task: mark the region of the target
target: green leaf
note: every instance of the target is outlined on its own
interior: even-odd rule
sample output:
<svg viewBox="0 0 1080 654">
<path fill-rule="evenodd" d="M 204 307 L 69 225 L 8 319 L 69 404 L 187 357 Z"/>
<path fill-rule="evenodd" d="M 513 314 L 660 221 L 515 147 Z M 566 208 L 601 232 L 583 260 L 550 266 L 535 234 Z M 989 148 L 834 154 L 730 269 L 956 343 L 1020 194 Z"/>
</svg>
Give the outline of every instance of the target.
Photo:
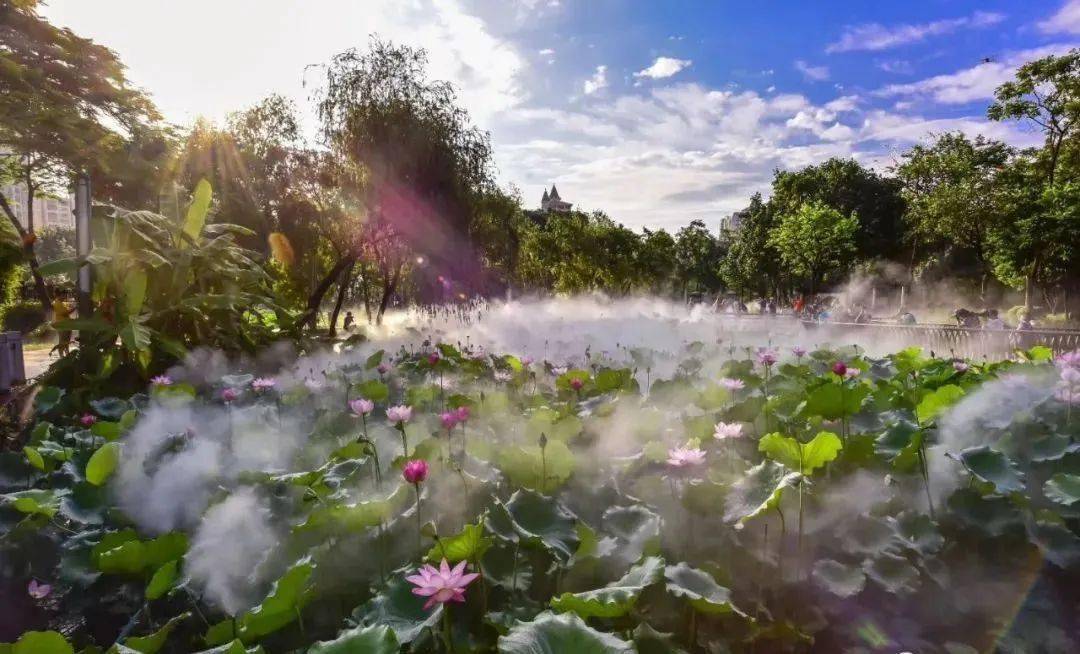
<svg viewBox="0 0 1080 654">
<path fill-rule="evenodd" d="M 384 350 L 380 349 L 368 356 L 363 367 L 367 370 L 376 369 L 382 361 L 385 354 Z"/>
<path fill-rule="evenodd" d="M 852 388 L 838 383 L 826 383 L 811 391 L 807 397 L 803 411 L 809 416 L 820 416 L 828 420 L 834 420 L 853 415 L 859 411 L 863 401 L 868 396 L 870 389 L 866 385 L 860 384 Z"/>
<path fill-rule="evenodd" d="M 122 433 L 122 429 L 119 423 L 105 420 L 101 420 L 93 424 L 90 429 L 93 434 L 108 441 L 114 441 L 118 439 Z"/>
<path fill-rule="evenodd" d="M 492 544 L 492 539 L 484 535 L 485 531 L 482 523 L 474 525 L 466 524 L 458 534 L 446 538 L 442 538 L 430 549 L 425 557 L 427 561 L 438 562 L 444 558 L 451 563 L 456 563 L 463 560 L 476 562 Z"/>
<path fill-rule="evenodd" d="M 732 603 L 730 597 L 730 590 L 718 584 L 709 573 L 689 566 L 684 561 L 676 565 L 666 567 L 664 573 L 667 591 L 674 596 L 687 600 L 697 612 L 711 614 L 736 613 L 743 615 Z"/>
<path fill-rule="evenodd" d="M 53 490 L 31 489 L 7 494 L 0 497 L 6 504 L 10 504 L 15 510 L 28 515 L 43 515 L 51 518 L 57 513 L 61 497 Z"/>
<path fill-rule="evenodd" d="M 602 528 L 618 540 L 618 547 L 615 552 L 615 556 L 627 563 L 637 562 L 644 553 L 657 553 L 659 546 L 663 520 L 660 515 L 640 504 L 630 506 L 607 508 L 601 518 Z"/>
<path fill-rule="evenodd" d="M 579 540 L 575 527 L 576 517 L 552 497 L 546 496 L 527 490 L 518 490 L 504 506 L 512 519 L 513 527 L 524 544 L 545 549 L 561 561 L 567 561 L 576 550 Z"/>
<path fill-rule="evenodd" d="M 46 472 L 46 467 L 44 459 L 37 449 L 28 446 L 23 448 L 23 451 L 30 465 L 42 472 Z"/>
<path fill-rule="evenodd" d="M 647 622 L 640 622 L 632 634 L 635 647 L 638 654 L 686 654 L 686 652 L 675 644 L 675 638 L 673 634 L 661 633 L 652 628 Z"/>
<path fill-rule="evenodd" d="M 495 464 L 508 478 L 512 484 L 523 488 L 541 490 L 548 492 L 556 489 L 569 480 L 576 466 L 576 458 L 565 442 L 550 438 L 543 452 L 539 446 L 524 447 L 512 445 L 501 448 L 497 451 Z"/>
<path fill-rule="evenodd" d="M 146 588 L 145 595 L 148 600 L 156 600 L 172 589 L 178 576 L 179 560 L 172 560 L 162 566 L 155 572 Z"/>
<path fill-rule="evenodd" d="M 866 575 L 892 593 L 903 593 L 912 592 L 917 589 L 919 578 L 919 572 L 906 558 L 886 552 L 882 552 L 872 559 L 867 559 L 863 567 Z"/>
<path fill-rule="evenodd" d="M 932 420 L 964 396 L 964 390 L 958 386 L 950 384 L 941 387 L 923 397 L 916 408 L 916 414 L 920 424 L 925 424 Z"/>
<path fill-rule="evenodd" d="M 801 477 L 800 473 L 790 471 L 781 464 L 766 460 L 748 470 L 732 487 L 725 500 L 725 509 L 724 520 L 729 521 L 745 521 L 764 514 L 778 507 L 782 498 L 784 489 L 797 485 Z"/>
<path fill-rule="evenodd" d="M 614 618 L 626 615 L 633 609 L 642 591 L 647 587 L 663 581 L 664 563 L 660 557 L 649 557 L 640 564 L 632 568 L 621 578 L 600 589 L 579 593 L 564 593 L 559 597 L 553 598 L 550 603 L 552 608 L 561 612 L 571 611 L 586 619 L 594 617 Z"/>
<path fill-rule="evenodd" d="M 963 450 L 959 456 L 959 460 L 971 474 L 981 480 L 992 484 L 1000 493 L 1022 492 L 1025 488 L 1022 474 L 1014 463 L 1003 453 L 993 450 L 988 446 L 984 445 Z"/>
<path fill-rule="evenodd" d="M 62 258 L 42 264 L 38 267 L 39 273 L 44 276 L 48 276 L 67 273 L 76 271 L 81 265 L 80 261 L 76 258 Z"/>
<path fill-rule="evenodd" d="M 55 631 L 29 631 L 22 634 L 18 640 L 13 644 L 10 650 L 12 654 L 74 654 L 74 650 L 71 644 L 59 633 Z"/>
<path fill-rule="evenodd" d="M 759 450 L 765 453 L 768 457 L 781 463 L 788 468 L 809 477 L 815 470 L 836 458 L 843 446 L 837 434 L 822 431 L 818 433 L 810 442 L 804 444 L 793 438 L 787 437 L 775 432 L 768 434 L 759 440 Z"/>
<path fill-rule="evenodd" d="M 212 186 L 206 179 L 201 179 L 196 186 L 191 203 L 188 208 L 182 231 L 193 241 L 197 241 L 203 230 L 212 199 Z M 181 248 L 187 247 L 187 243 L 183 242 Z"/>
<path fill-rule="evenodd" d="M 359 627 L 341 632 L 337 638 L 331 641 L 319 641 L 307 650 L 307 654 L 396 654 L 399 650 L 399 644 L 393 630 L 385 625 L 365 627 Z"/>
<path fill-rule="evenodd" d="M 121 339 L 125 347 L 131 351 L 139 351 L 148 349 L 151 342 L 151 334 L 149 329 L 145 326 L 137 322 L 133 318 L 123 325 L 119 333 Z"/>
<path fill-rule="evenodd" d="M 846 565 L 831 559 L 824 559 L 816 562 L 814 566 L 812 575 L 815 582 L 831 593 L 842 598 L 852 597 L 862 591 L 865 584 L 865 573 L 860 567 Z"/>
<path fill-rule="evenodd" d="M 39 391 L 34 398 L 34 405 L 37 413 L 46 413 L 57 405 L 66 393 L 64 389 L 53 386 L 46 386 Z"/>
<path fill-rule="evenodd" d="M 373 402 L 385 402 L 389 397 L 389 387 L 384 383 L 376 379 L 369 379 L 355 386 L 356 393 L 361 397 L 369 400 Z"/>
<path fill-rule="evenodd" d="M 121 447 L 120 442 L 110 442 L 99 448 L 89 459 L 86 466 L 86 478 L 89 483 L 99 486 L 104 484 L 112 474 L 119 462 Z"/>
<path fill-rule="evenodd" d="M 822 431 L 818 433 L 810 442 L 803 445 L 802 474 L 808 476 L 816 469 L 835 459 L 843 447 L 842 441 L 835 433 Z"/>
<path fill-rule="evenodd" d="M 634 651 L 632 644 L 611 635 L 593 629 L 573 613 L 556 614 L 545 611 L 529 622 L 518 623 L 505 635 L 499 638 L 497 647 L 499 652 L 507 654 L 628 654 Z"/>
<path fill-rule="evenodd" d="M 108 397 L 94 400 L 89 403 L 97 414 L 109 420 L 118 420 L 122 417 L 124 413 L 131 409 L 131 403 L 125 400 L 114 397 Z"/>
<path fill-rule="evenodd" d="M 1071 505 L 1080 500 L 1080 475 L 1060 472 L 1051 476 L 1043 486 L 1043 491 L 1047 498 L 1054 502 L 1065 505 Z"/>
<path fill-rule="evenodd" d="M 184 612 L 172 618 L 156 632 L 150 635 L 141 637 L 131 637 L 127 638 L 124 644 L 127 648 L 142 654 L 155 654 L 163 648 L 171 632 L 182 622 L 188 618 L 191 614 Z"/>
<path fill-rule="evenodd" d="M 123 296 L 125 311 L 125 315 L 130 317 L 138 315 L 141 311 L 145 300 L 148 280 L 146 272 L 141 269 L 130 270 L 124 278 L 124 282 Z"/>
<path fill-rule="evenodd" d="M 401 575 L 395 575 L 384 590 L 354 612 L 353 617 L 367 626 L 381 626 L 390 628 L 402 645 L 410 643 L 419 637 L 425 629 L 433 629 L 438 623 L 444 609 L 439 605 L 430 611 L 422 608 L 426 600 L 411 593 L 413 586 Z"/>
</svg>

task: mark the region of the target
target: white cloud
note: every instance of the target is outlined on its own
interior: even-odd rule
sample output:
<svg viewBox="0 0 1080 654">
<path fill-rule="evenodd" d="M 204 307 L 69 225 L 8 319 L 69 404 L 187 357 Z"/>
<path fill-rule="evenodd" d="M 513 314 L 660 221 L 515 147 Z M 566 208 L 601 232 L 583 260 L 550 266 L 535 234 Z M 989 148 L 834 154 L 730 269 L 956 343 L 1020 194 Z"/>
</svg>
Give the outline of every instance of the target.
<svg viewBox="0 0 1080 654">
<path fill-rule="evenodd" d="M 661 79 L 671 77 L 692 64 L 692 61 L 666 57 L 658 57 L 652 65 L 638 72 L 634 73 L 634 77 L 640 78 L 645 77 L 653 79 Z"/>
<path fill-rule="evenodd" d="M 1057 33 L 1080 34 L 1080 0 L 1067 0 L 1055 14 L 1046 20 L 1038 23 L 1038 27 L 1042 32 L 1054 34 Z"/>
<path fill-rule="evenodd" d="M 814 81 L 823 81 L 829 79 L 829 69 L 825 66 L 813 66 L 802 60 L 796 60 L 794 63 L 794 68 L 802 73 L 807 80 Z"/>
<path fill-rule="evenodd" d="M 586 80 L 583 85 L 583 90 L 586 95 L 591 95 L 607 87 L 608 83 L 606 75 L 607 69 L 607 65 L 598 65 L 592 77 Z"/>
<path fill-rule="evenodd" d="M 369 33 L 398 44 L 426 48 L 429 56 L 429 73 L 434 78 L 452 81 L 458 89 L 460 99 L 477 122 L 483 125 L 492 114 L 518 105 L 525 97 L 519 78 L 527 66 L 514 44 L 493 32 L 484 20 L 467 10 L 461 0 L 365 0 L 327 0 L 302 6 L 292 0 L 262 0 L 257 11 L 251 11 L 251 3 L 192 0 L 185 2 L 131 2 L 127 0 L 52 0 L 40 10 L 50 20 L 113 48 L 129 68 L 129 75 L 136 84 L 153 92 L 155 101 L 169 119 L 183 123 L 202 115 L 219 119 L 276 91 L 292 98 L 301 106 L 309 106 L 310 85 L 321 82 L 319 69 L 305 70 L 306 65 L 327 62 L 334 55 L 350 48 L 366 48 Z M 170 48 L 162 48 L 160 29 L 131 29 L 133 25 L 145 27 L 167 25 L 174 34 L 198 34 L 200 42 L 214 46 L 188 48 L 183 57 Z"/>
<path fill-rule="evenodd" d="M 994 90 L 1001 84 L 1013 78 L 1017 68 L 1024 63 L 1053 54 L 1061 54 L 1068 51 L 1074 44 L 1055 44 L 1017 52 L 1009 53 L 999 61 L 985 62 L 976 66 L 952 73 L 940 75 L 907 84 L 894 84 L 875 91 L 874 95 L 881 97 L 912 96 L 922 96 L 941 104 L 961 104 L 992 98 Z"/>
<path fill-rule="evenodd" d="M 912 64 L 906 60 L 884 60 L 886 61 L 881 61 L 876 64 L 879 69 L 889 73 L 907 75 L 913 74 L 914 70 Z"/>
<path fill-rule="evenodd" d="M 945 35 L 961 29 L 990 27 L 1003 21 L 1006 17 L 1000 13 L 977 11 L 970 16 L 951 19 L 946 19 L 920 24 L 905 24 L 886 26 L 879 23 L 869 23 L 846 27 L 839 40 L 826 47 L 826 53 L 833 53 L 855 51 L 880 51 L 923 40 L 930 36 Z"/>
<path fill-rule="evenodd" d="M 834 112 L 850 112 L 856 110 L 860 100 L 858 96 L 850 95 L 845 95 L 837 98 L 825 104 L 825 108 Z"/>
</svg>

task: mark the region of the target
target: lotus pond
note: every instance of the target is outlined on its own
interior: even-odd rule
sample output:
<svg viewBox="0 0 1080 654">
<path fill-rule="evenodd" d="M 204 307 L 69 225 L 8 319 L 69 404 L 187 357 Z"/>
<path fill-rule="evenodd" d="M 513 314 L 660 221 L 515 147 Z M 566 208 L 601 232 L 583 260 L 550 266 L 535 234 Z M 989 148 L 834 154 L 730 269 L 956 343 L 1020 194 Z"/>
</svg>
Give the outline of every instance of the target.
<svg viewBox="0 0 1080 654">
<path fill-rule="evenodd" d="M 51 654 L 78 652 L 540 653 L 673 652 L 1077 652 L 1080 553 L 1079 357 L 1036 348 L 999 363 L 940 358 L 911 347 L 877 359 L 859 348 L 775 349 L 690 342 L 675 351 L 622 348 L 558 360 L 482 350 L 467 343 L 430 342 L 388 351 L 361 343 L 277 373 L 259 367 L 214 377 L 209 364 L 157 377 L 144 395 L 94 400 L 93 411 L 73 413 L 61 389 L 45 388 L 36 397 L 37 420 L 21 451 L 0 454 L 0 534 L 1 652 Z"/>
</svg>

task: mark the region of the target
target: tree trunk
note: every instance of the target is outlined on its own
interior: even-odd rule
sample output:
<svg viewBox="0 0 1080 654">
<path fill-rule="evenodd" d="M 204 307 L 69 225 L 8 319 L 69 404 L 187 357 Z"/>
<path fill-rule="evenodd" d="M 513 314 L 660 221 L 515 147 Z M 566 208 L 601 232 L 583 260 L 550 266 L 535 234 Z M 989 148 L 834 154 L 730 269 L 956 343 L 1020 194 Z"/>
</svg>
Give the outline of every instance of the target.
<svg viewBox="0 0 1080 654">
<path fill-rule="evenodd" d="M 333 338 L 336 334 L 336 330 L 337 322 L 347 289 L 351 280 L 352 272 L 355 264 L 354 260 L 342 273 L 338 283 L 338 292 L 334 308 L 331 317 L 329 335 Z"/>
<path fill-rule="evenodd" d="M 39 263 L 34 252 L 33 241 L 16 216 L 4 196 L 0 192 L 0 205 L 20 237 L 34 283 L 35 292 L 41 304 L 47 320 L 51 320 L 53 315 L 52 308 L 52 299 L 48 288 L 39 269 Z"/>
<path fill-rule="evenodd" d="M 398 263 L 392 275 L 388 277 L 384 277 L 383 291 L 376 318 L 376 324 L 381 325 L 385 311 L 388 305 L 389 299 L 396 287 L 398 282 L 402 266 Z"/>
<path fill-rule="evenodd" d="M 296 325 L 301 328 L 317 324 L 317 318 L 319 309 L 326 293 L 334 282 L 346 268 L 351 267 L 357 260 L 357 255 L 347 255 L 340 260 L 327 274 L 320 282 L 314 290 L 308 300 L 306 310 Z"/>
</svg>

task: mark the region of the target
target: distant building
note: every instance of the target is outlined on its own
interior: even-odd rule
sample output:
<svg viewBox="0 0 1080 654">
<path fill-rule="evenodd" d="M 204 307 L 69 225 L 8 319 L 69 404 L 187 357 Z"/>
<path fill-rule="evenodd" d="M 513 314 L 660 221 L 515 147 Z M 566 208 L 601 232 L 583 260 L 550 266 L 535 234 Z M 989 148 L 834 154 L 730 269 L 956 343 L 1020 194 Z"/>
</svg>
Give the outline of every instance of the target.
<svg viewBox="0 0 1080 654">
<path fill-rule="evenodd" d="M 573 204 L 563 201 L 560 197 L 554 183 L 550 193 L 545 189 L 541 202 L 541 211 L 548 212 L 570 212 Z"/>
<path fill-rule="evenodd" d="M 743 209 L 745 210 L 733 212 L 729 217 L 721 218 L 720 229 L 721 233 L 728 232 L 736 232 L 740 230 L 744 222 L 749 215 L 749 209 Z"/>
<path fill-rule="evenodd" d="M 44 197 L 36 194 L 33 205 L 34 225 L 36 232 L 47 228 L 56 229 L 75 229 L 75 217 L 73 212 L 74 202 L 74 195 L 60 198 Z M 14 184 L 0 188 L 23 228 L 27 228 L 26 186 L 21 184 Z"/>
</svg>

